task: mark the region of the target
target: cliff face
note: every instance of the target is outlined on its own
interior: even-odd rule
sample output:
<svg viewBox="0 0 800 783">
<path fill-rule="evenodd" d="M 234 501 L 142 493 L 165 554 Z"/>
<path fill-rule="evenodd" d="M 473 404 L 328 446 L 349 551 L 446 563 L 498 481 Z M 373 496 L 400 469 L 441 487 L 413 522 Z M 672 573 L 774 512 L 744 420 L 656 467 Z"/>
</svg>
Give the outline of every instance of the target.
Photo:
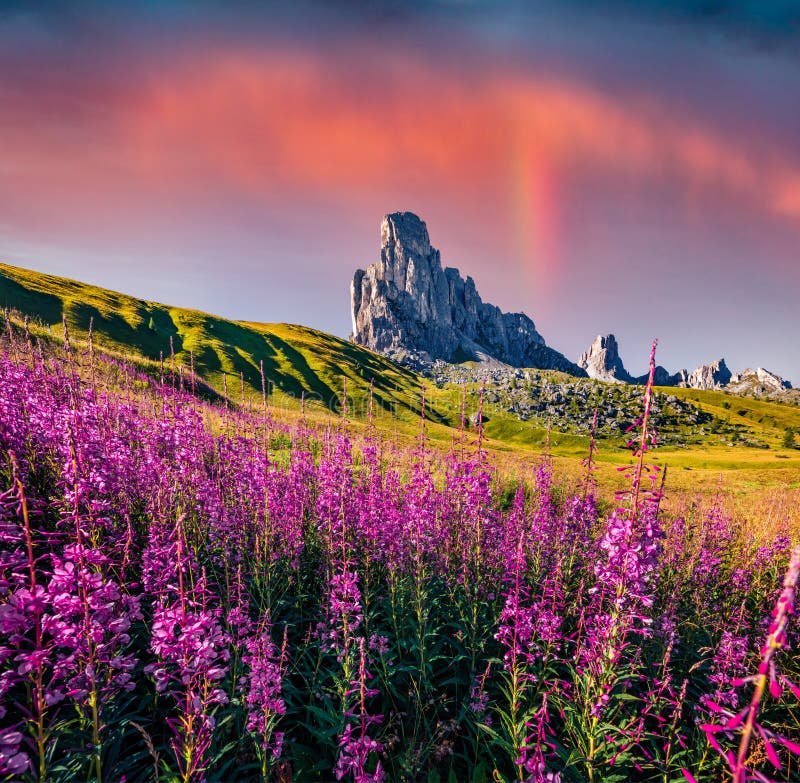
<svg viewBox="0 0 800 783">
<path fill-rule="evenodd" d="M 354 342 L 402 361 L 414 356 L 426 360 L 465 361 L 474 359 L 500 362 L 516 367 L 531 367 L 560 370 L 581 376 L 586 374 L 561 354 L 547 346 L 530 318 L 522 313 L 504 313 L 496 306 L 483 302 L 471 277 L 463 278 L 456 268 L 442 268 L 439 250 L 431 247 L 426 224 L 410 211 L 385 215 L 381 227 L 381 247 L 380 260 L 365 270 L 357 270 L 351 283 L 351 310 Z"/>
<path fill-rule="evenodd" d="M 736 375 L 732 374 L 723 358 L 701 366 L 690 372 L 684 369 L 672 374 L 661 365 L 656 368 L 654 379 L 656 386 L 675 386 L 705 390 L 724 390 L 736 393 L 760 396 L 778 395 L 791 389 L 791 384 L 775 374 L 761 368 L 754 370 L 747 369 Z M 649 375 L 634 377 L 627 372 L 620 357 L 618 344 L 613 334 L 603 336 L 599 335 L 586 352 L 580 356 L 578 363 L 591 378 L 607 382 L 645 384 Z"/>
<path fill-rule="evenodd" d="M 634 380 L 626 370 L 619 355 L 618 345 L 614 334 L 604 336 L 599 334 L 587 351 L 579 357 L 578 365 L 587 372 L 590 378 L 608 382 L 625 383 L 630 383 Z"/>
<path fill-rule="evenodd" d="M 733 377 L 723 358 L 711 363 L 699 367 L 687 376 L 685 383 L 681 384 L 691 388 L 703 390 L 717 390 L 725 388 L 730 382 Z"/>
</svg>

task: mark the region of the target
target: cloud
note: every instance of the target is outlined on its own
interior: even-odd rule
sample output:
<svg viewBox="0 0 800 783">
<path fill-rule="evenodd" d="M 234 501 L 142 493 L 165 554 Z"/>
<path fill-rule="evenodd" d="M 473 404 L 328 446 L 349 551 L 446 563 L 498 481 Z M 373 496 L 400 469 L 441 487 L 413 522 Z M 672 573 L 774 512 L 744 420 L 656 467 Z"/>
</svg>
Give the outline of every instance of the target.
<svg viewBox="0 0 800 783">
<path fill-rule="evenodd" d="M 338 199 L 391 186 L 427 186 L 451 198 L 468 198 L 500 188 L 522 146 L 527 160 L 536 159 L 557 177 L 602 177 L 613 193 L 616 181 L 645 187 L 667 181 L 680 190 L 705 193 L 711 203 L 716 191 L 739 199 L 752 210 L 800 221 L 800 162 L 793 151 L 729 135 L 651 97 L 618 99 L 571 80 L 506 69 L 488 70 L 465 79 L 403 55 L 387 56 L 366 74 L 359 65 L 374 60 L 351 43 L 349 58 L 336 63 L 303 49 L 273 49 L 269 52 L 205 51 L 200 48 L 118 82 L 80 76 L 80 83 L 34 82 L 22 90 L 0 77 L 0 92 L 6 111 L 0 127 L 0 159 L 6 185 L 41 206 L 71 191 L 71 199 L 113 203 L 139 198 L 190 198 L 199 193 L 231 191 L 265 202 L 303 193 L 316 198 Z"/>
<path fill-rule="evenodd" d="M 612 0 L 604 5 L 605 10 L 612 9 L 638 18 L 667 19 L 692 24 L 710 31 L 720 32 L 749 39 L 761 43 L 790 41 L 800 29 L 800 6 L 793 0 L 704 0 L 682 0 L 665 3 L 660 0 Z M 587 0 L 571 0 L 575 5 L 582 6 L 587 13 L 595 12 L 597 4 Z"/>
</svg>

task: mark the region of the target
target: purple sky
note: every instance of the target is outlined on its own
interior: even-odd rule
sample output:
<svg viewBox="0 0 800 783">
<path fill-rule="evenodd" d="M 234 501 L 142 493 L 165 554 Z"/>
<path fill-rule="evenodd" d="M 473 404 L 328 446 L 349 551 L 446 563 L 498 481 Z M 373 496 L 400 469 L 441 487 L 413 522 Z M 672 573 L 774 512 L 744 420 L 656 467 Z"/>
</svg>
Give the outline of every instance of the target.
<svg viewBox="0 0 800 783">
<path fill-rule="evenodd" d="M 411 209 L 424 219 L 445 263 L 473 276 L 484 300 L 530 314 L 549 343 L 574 359 L 599 332 L 615 332 L 629 370 L 643 372 L 650 340 L 660 337 L 659 361 L 674 371 L 725 356 L 733 370 L 762 365 L 800 383 L 800 54 L 795 43 L 799 17 L 789 3 L 718 2 L 698 4 L 614 3 L 537 3 L 488 2 L 235 4 L 200 2 L 52 4 L 5 3 L 0 14 L 0 260 L 246 321 L 295 321 L 346 336 L 349 327 L 348 286 L 353 270 L 377 259 L 382 214 Z"/>
</svg>

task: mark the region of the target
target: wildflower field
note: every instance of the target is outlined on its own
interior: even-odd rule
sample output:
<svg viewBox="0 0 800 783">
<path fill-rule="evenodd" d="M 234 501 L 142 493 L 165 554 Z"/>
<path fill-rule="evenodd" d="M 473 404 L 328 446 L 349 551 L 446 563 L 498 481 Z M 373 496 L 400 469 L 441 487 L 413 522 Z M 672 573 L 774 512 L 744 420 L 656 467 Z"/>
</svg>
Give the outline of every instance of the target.
<svg viewBox="0 0 800 783">
<path fill-rule="evenodd" d="M 140 374 L 121 362 L 66 343 L 43 346 L 9 327 L 0 364 L 0 779 L 19 781 L 411 781 L 450 783 L 502 781 L 800 781 L 800 640 L 794 608 L 800 549 L 787 509 L 785 524 L 759 525 L 730 509 L 723 489 L 706 503 L 684 502 L 680 515 L 664 511 L 669 484 L 647 461 L 655 437 L 649 420 L 650 386 L 644 389 L 640 423 L 632 434 L 631 468 L 619 473 L 619 495 L 601 498 L 593 482 L 594 452 L 588 451 L 581 480 L 561 481 L 545 452 L 524 475 L 501 475 L 483 448 L 480 428 L 459 431 L 450 450 L 436 450 L 426 441 L 424 417 L 417 442 L 402 445 L 376 426 L 353 430 L 344 415 L 324 425 L 301 416 L 289 425 L 267 407 L 201 400 L 172 368 L 161 378 Z"/>
</svg>

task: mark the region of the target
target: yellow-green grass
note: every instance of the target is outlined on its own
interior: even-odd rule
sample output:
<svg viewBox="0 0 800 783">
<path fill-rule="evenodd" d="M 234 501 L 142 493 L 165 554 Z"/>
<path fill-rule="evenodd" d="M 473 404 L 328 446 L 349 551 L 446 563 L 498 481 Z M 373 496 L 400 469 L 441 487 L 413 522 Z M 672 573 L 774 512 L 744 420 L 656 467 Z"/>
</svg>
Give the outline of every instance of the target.
<svg viewBox="0 0 800 783">
<path fill-rule="evenodd" d="M 736 395 L 721 391 L 687 389 L 681 388 L 667 388 L 661 390 L 691 403 L 723 420 L 731 423 L 744 425 L 770 442 L 780 441 L 787 427 L 800 429 L 800 406 L 782 402 L 778 402 Z"/>
</svg>

